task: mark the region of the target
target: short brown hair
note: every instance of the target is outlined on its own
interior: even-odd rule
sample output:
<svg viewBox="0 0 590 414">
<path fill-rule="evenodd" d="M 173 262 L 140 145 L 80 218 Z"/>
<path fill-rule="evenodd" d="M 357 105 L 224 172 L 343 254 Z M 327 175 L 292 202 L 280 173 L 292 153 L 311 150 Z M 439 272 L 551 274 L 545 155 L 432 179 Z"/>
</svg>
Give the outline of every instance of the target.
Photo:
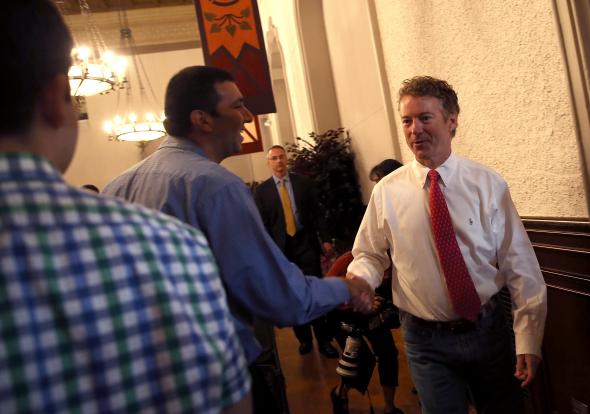
<svg viewBox="0 0 590 414">
<path fill-rule="evenodd" d="M 398 100 L 398 107 L 402 97 L 408 95 L 420 97 L 427 96 L 431 96 L 441 100 L 442 106 L 447 116 L 451 114 L 459 114 L 460 110 L 457 95 L 450 84 L 445 81 L 428 76 L 418 76 L 404 80 L 399 91 Z"/>
<path fill-rule="evenodd" d="M 194 110 L 201 110 L 213 116 L 218 116 L 216 108 L 220 98 L 215 87 L 216 84 L 228 81 L 234 82 L 233 76 L 228 72 L 220 68 L 208 66 L 190 66 L 181 70 L 170 79 L 165 93 L 165 117 L 164 126 L 168 134 L 180 137 L 186 137 L 190 134 L 191 128 L 190 114 Z"/>
</svg>

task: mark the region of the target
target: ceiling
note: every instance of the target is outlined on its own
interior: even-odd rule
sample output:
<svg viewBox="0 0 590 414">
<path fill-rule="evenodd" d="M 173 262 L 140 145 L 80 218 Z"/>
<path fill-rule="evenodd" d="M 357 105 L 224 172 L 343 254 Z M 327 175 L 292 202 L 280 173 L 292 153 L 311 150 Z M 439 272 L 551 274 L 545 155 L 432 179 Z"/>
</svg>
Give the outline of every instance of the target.
<svg viewBox="0 0 590 414">
<path fill-rule="evenodd" d="M 125 10 L 127 17 L 127 24 L 132 30 L 138 53 L 151 53 L 164 51 L 197 48 L 201 46 L 193 0 L 86 0 L 91 13 L 90 17 L 81 14 L 79 2 L 84 0 L 54 0 L 64 17 L 78 45 L 91 45 L 89 28 L 90 23 L 97 28 L 107 48 L 119 53 L 127 53 L 122 48 L 120 32 L 121 28 L 120 11 Z"/>
<path fill-rule="evenodd" d="M 100 12 L 117 11 L 123 8 L 127 10 L 146 8 L 164 7 L 168 6 L 193 5 L 193 0 L 86 0 L 89 7 L 92 12 Z M 63 14 L 67 15 L 72 14 L 80 14 L 80 9 L 79 0 L 53 0 L 59 7 Z"/>
</svg>

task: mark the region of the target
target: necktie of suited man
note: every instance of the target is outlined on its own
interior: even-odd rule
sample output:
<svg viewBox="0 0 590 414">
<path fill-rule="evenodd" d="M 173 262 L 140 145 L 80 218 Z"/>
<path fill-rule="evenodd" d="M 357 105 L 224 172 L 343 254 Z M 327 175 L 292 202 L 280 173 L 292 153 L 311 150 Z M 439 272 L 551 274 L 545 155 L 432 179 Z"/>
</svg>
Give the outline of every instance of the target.
<svg viewBox="0 0 590 414">
<path fill-rule="evenodd" d="M 294 215 L 291 203 L 285 183 L 285 179 L 281 179 L 279 187 L 280 189 L 280 197 L 284 215 L 286 227 L 286 233 L 290 236 L 294 236 L 296 233 L 296 227 Z"/>
</svg>

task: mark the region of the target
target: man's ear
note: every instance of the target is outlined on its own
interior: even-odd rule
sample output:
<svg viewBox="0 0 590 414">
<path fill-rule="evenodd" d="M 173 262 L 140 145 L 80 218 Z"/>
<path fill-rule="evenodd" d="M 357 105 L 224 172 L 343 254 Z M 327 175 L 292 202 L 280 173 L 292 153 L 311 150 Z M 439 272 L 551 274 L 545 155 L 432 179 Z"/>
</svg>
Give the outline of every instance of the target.
<svg viewBox="0 0 590 414">
<path fill-rule="evenodd" d="M 63 126 L 66 121 L 68 115 L 68 111 L 71 111 L 71 100 L 69 84 L 67 75 L 63 74 L 59 74 L 44 85 L 40 97 L 40 108 L 42 117 L 52 128 L 57 129 Z"/>
<path fill-rule="evenodd" d="M 210 114 L 205 111 L 201 110 L 193 110 L 190 114 L 191 123 L 193 127 L 199 130 L 207 133 L 212 132 L 213 128 L 213 118 Z"/>
<path fill-rule="evenodd" d="M 456 113 L 452 113 L 449 115 L 449 119 L 451 123 L 451 125 L 455 128 L 457 127 L 458 119 L 458 114 Z"/>
<path fill-rule="evenodd" d="M 450 129 L 452 133 L 453 136 L 458 126 L 458 114 L 456 113 L 452 113 L 448 116 L 448 120 L 450 123 Z"/>
</svg>

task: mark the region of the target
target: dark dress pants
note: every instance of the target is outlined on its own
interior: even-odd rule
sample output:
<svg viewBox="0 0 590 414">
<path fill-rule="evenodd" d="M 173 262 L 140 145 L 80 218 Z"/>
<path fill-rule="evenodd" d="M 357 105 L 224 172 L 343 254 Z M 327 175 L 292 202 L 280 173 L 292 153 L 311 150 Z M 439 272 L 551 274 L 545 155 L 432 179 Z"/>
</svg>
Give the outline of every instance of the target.
<svg viewBox="0 0 590 414">
<path fill-rule="evenodd" d="M 263 347 L 263 352 L 255 361 L 250 364 L 249 369 L 252 379 L 252 386 L 253 412 L 256 414 L 289 414 L 289 410 L 284 377 L 282 373 L 278 352 L 277 350 L 273 325 L 268 322 L 259 319 L 255 319 L 254 324 L 255 335 Z"/>
</svg>

